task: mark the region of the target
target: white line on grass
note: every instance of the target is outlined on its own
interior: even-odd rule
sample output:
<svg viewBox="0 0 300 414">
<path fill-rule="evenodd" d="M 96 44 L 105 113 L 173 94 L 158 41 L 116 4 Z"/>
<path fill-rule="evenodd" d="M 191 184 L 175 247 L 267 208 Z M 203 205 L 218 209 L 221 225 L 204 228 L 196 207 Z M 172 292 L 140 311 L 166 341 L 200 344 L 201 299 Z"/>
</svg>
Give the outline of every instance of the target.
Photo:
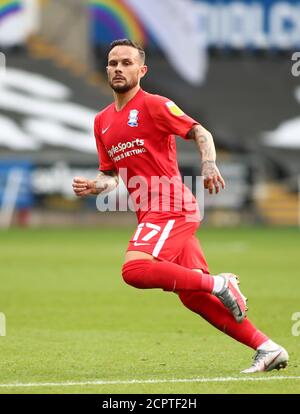
<svg viewBox="0 0 300 414">
<path fill-rule="evenodd" d="M 98 385 L 119 385 L 142 384 L 149 384 L 172 383 L 197 383 L 220 382 L 224 382 L 241 381 L 245 382 L 258 381 L 286 380 L 300 380 L 300 376 L 274 376 L 272 377 L 227 377 L 205 378 L 169 379 L 149 379 L 117 380 L 111 381 L 99 380 L 87 381 L 75 382 L 69 381 L 71 382 L 37 383 L 18 383 L 0 384 L 0 388 L 25 387 L 56 387 L 75 386 Z"/>
</svg>

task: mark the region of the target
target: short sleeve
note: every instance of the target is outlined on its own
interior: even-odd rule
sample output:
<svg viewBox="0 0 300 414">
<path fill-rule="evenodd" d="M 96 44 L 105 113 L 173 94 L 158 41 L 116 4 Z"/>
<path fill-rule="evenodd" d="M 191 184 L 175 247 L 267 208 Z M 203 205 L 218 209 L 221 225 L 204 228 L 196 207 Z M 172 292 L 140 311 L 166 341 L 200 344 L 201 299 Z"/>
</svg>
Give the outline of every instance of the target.
<svg viewBox="0 0 300 414">
<path fill-rule="evenodd" d="M 104 171 L 108 171 L 115 170 L 116 168 L 113 162 L 109 156 L 107 151 L 101 139 L 101 137 L 99 131 L 99 116 L 96 116 L 94 123 L 94 134 L 96 142 L 97 149 L 99 162 L 99 170 Z"/>
<path fill-rule="evenodd" d="M 184 113 L 175 103 L 167 98 L 157 95 L 147 95 L 146 102 L 147 108 L 157 128 L 164 133 L 169 135 L 172 134 L 178 135 L 187 140 L 187 134 L 195 124 L 196 125 L 200 123 Z"/>
</svg>

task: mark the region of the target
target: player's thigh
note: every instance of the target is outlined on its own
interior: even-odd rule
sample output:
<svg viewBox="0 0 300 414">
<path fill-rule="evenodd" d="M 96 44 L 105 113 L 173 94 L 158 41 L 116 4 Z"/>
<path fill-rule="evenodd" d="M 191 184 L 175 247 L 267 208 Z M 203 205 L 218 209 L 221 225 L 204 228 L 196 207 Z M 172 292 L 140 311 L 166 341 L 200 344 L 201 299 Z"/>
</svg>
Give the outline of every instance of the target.
<svg viewBox="0 0 300 414">
<path fill-rule="evenodd" d="M 199 241 L 195 235 L 192 235 L 186 242 L 182 250 L 174 262 L 186 268 L 192 269 L 199 270 L 205 273 L 210 273 L 207 262 Z"/>
<path fill-rule="evenodd" d="M 151 254 L 140 251 L 127 251 L 125 255 L 125 257 L 124 264 L 130 261 L 135 260 L 147 260 L 156 261 L 158 260 L 151 255 Z"/>
</svg>

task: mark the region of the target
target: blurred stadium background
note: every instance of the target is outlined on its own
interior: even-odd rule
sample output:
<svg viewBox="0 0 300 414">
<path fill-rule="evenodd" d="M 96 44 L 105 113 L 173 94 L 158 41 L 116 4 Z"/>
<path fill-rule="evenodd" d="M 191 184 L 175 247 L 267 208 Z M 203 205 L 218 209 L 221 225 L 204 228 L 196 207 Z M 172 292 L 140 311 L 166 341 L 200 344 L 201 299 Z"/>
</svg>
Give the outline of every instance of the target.
<svg viewBox="0 0 300 414">
<path fill-rule="evenodd" d="M 299 222 L 300 131 L 300 76 L 293 76 L 291 68 L 295 65 L 294 75 L 300 72 L 292 58 L 293 53 L 300 49 L 300 1 L 255 1 L 248 0 L 230 1 L 168 0 L 164 1 L 120 0 L 23 0 L 1 0 L 0 5 L 0 48 L 6 60 L 6 74 L 2 73 L 0 87 L 0 183 L 1 227 L 14 225 L 24 226 L 121 225 L 135 222 L 134 213 L 97 213 L 94 199 L 78 200 L 72 194 L 71 182 L 74 175 L 88 175 L 94 178 L 97 168 L 97 159 L 92 130 L 94 115 L 111 101 L 111 93 L 106 84 L 105 71 L 107 45 L 115 38 L 129 37 L 143 44 L 147 52 L 150 71 L 143 83 L 145 89 L 171 98 L 188 113 L 213 132 L 217 148 L 219 165 L 228 185 L 222 196 L 206 197 L 205 224 L 221 226 L 260 223 L 264 224 L 297 226 Z M 178 158 L 183 175 L 199 175 L 199 160 L 193 144 L 178 139 Z"/>
</svg>

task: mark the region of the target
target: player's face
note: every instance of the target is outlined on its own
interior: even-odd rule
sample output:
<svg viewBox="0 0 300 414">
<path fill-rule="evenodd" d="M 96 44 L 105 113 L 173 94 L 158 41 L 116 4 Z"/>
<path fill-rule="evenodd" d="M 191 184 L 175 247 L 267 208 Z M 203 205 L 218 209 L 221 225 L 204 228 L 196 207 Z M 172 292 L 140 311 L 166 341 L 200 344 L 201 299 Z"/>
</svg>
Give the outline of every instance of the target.
<svg viewBox="0 0 300 414">
<path fill-rule="evenodd" d="M 137 49 L 129 46 L 115 46 L 111 51 L 108 56 L 108 64 L 107 68 L 108 80 L 109 84 L 113 90 L 117 93 L 125 93 L 132 89 L 139 84 L 140 80 L 145 74 L 147 71 L 147 67 L 144 65 Z"/>
</svg>

